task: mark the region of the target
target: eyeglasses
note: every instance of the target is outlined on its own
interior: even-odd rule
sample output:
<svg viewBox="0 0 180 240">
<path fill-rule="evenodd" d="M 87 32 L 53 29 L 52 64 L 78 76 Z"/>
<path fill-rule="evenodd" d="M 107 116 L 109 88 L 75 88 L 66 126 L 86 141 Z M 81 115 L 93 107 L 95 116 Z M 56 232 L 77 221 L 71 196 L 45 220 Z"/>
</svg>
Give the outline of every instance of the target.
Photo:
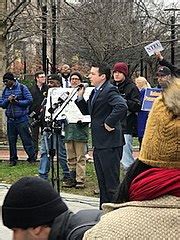
<svg viewBox="0 0 180 240">
<path fill-rule="evenodd" d="M 71 80 L 81 80 L 78 78 L 71 78 Z"/>
</svg>

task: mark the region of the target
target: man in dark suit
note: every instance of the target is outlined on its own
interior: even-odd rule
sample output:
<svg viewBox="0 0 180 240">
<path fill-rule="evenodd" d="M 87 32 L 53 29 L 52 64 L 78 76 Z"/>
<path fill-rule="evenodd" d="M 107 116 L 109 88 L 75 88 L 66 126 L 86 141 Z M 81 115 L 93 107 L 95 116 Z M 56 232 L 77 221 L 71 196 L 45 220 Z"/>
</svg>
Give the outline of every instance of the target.
<svg viewBox="0 0 180 240">
<path fill-rule="evenodd" d="M 110 68 L 105 64 L 100 65 L 93 65 L 90 72 L 89 76 L 91 83 L 95 88 L 91 93 L 88 101 L 86 102 L 83 97 L 84 92 L 85 90 L 83 86 L 78 92 L 78 98 L 75 102 L 81 111 L 84 115 L 90 114 L 91 116 L 92 142 L 94 149 L 93 155 L 95 168 L 97 176 L 100 192 L 100 209 L 102 203 L 109 202 L 113 201 L 114 194 L 119 183 L 120 159 L 121 161 L 123 147 L 124 143 L 124 139 L 122 131 L 121 122 L 126 116 L 127 110 L 127 106 L 125 101 L 119 94 L 118 89 L 109 82 L 110 76 L 111 75 Z"/>
</svg>

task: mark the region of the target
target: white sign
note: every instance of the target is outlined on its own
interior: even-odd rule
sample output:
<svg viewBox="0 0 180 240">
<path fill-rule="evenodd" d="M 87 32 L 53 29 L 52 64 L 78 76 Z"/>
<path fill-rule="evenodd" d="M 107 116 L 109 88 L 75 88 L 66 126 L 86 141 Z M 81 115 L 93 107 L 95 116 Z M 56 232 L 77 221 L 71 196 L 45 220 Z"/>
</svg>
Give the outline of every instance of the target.
<svg viewBox="0 0 180 240">
<path fill-rule="evenodd" d="M 163 50 L 164 50 L 164 49 L 161 44 L 159 40 L 157 40 L 152 43 L 144 47 L 149 56 L 152 56 L 155 52 L 159 52 Z"/>
<path fill-rule="evenodd" d="M 49 118 L 50 120 L 51 118 L 51 113 L 49 112 L 52 112 L 52 119 L 62 119 L 66 118 L 69 123 L 76 123 L 81 120 L 83 122 L 91 122 L 90 115 L 82 115 L 82 114 L 77 106 L 74 101 L 77 99 L 77 88 L 50 88 L 48 91 L 47 102 L 46 107 L 45 118 L 47 122 Z M 93 87 L 88 87 L 85 89 L 84 98 L 86 100 L 88 100 L 90 94 L 93 89 Z"/>
</svg>

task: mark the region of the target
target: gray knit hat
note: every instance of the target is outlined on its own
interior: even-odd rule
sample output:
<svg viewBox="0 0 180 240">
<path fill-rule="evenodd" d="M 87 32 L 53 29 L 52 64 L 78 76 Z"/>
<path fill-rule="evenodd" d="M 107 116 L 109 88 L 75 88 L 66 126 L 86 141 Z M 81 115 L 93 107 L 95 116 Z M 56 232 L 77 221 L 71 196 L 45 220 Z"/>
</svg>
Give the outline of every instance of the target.
<svg viewBox="0 0 180 240">
<path fill-rule="evenodd" d="M 2 208 L 2 214 L 3 224 L 10 229 L 15 228 L 20 228 L 25 229 L 30 227 L 34 227 L 44 225 L 51 222 L 59 215 L 63 213 L 68 210 L 68 208 L 59 195 L 52 187 L 47 181 L 37 177 L 23 177 L 11 186 L 7 194 L 6 194 Z"/>
</svg>

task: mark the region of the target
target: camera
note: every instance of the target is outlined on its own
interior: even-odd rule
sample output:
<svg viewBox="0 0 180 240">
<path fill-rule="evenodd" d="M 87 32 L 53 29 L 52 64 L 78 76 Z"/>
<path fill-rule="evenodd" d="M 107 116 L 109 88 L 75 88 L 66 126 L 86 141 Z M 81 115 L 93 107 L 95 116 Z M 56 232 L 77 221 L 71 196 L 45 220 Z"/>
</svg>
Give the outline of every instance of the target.
<svg viewBox="0 0 180 240">
<path fill-rule="evenodd" d="M 17 97 L 15 95 L 11 95 L 11 100 L 10 100 L 13 104 L 17 99 Z"/>
<path fill-rule="evenodd" d="M 32 120 L 30 124 L 32 128 L 33 127 L 41 126 L 42 118 L 43 117 L 40 113 L 39 116 L 36 112 L 32 112 L 29 116 L 30 116 Z"/>
</svg>

